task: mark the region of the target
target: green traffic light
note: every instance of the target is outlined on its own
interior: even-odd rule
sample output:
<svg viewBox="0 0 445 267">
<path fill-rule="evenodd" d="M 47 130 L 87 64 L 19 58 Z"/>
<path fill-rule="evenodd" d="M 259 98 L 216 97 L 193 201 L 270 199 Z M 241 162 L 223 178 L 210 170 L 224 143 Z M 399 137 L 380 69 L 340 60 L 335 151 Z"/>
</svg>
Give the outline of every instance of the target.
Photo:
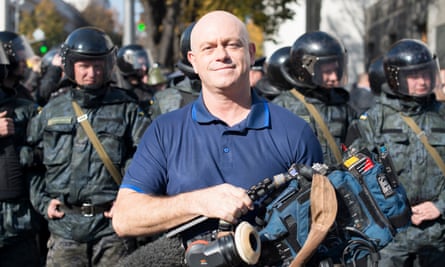
<svg viewBox="0 0 445 267">
<path fill-rule="evenodd" d="M 45 45 L 43 45 L 39 47 L 39 50 L 41 54 L 46 54 L 44 53 L 48 52 L 48 47 Z"/>
<path fill-rule="evenodd" d="M 141 22 L 137 24 L 137 27 L 138 31 L 142 32 L 145 31 L 146 26 L 145 23 Z"/>
</svg>

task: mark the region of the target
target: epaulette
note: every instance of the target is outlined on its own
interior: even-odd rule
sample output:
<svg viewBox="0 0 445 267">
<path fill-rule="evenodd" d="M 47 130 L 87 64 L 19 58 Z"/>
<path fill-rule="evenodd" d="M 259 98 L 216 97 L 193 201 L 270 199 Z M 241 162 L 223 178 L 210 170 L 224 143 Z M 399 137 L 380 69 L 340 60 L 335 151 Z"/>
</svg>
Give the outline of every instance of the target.
<svg viewBox="0 0 445 267">
<path fill-rule="evenodd" d="M 36 108 L 37 114 L 40 114 L 43 109 L 44 108 L 40 105 L 37 105 L 36 103 Z"/>
<path fill-rule="evenodd" d="M 369 113 L 365 112 L 361 114 L 359 118 L 361 120 L 367 120 L 368 116 L 368 114 Z"/>
</svg>

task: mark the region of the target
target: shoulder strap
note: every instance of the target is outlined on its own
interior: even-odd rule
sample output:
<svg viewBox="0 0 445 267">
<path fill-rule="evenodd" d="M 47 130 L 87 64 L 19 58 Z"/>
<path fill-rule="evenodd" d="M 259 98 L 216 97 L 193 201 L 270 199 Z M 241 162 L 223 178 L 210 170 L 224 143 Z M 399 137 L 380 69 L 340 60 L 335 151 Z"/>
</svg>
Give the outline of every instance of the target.
<svg viewBox="0 0 445 267">
<path fill-rule="evenodd" d="M 436 163 L 439 167 L 444 175 L 445 175 L 445 164 L 435 148 L 430 145 L 425 134 L 415 122 L 413 119 L 400 113 L 400 114 L 402 118 L 405 122 L 414 132 L 423 144 L 433 158 Z"/>
<path fill-rule="evenodd" d="M 310 205 L 311 223 L 309 232 L 307 238 L 302 247 L 296 256 L 288 267 L 299 267 L 304 266 L 315 252 L 326 236 L 334 222 L 337 214 L 338 208 L 336 192 L 332 184 L 327 177 L 318 173 L 315 173 L 312 178 L 310 198 Z"/>
<path fill-rule="evenodd" d="M 105 150 L 101 143 L 97 137 L 92 127 L 87 118 L 87 115 L 83 113 L 83 112 L 79 105 L 74 101 L 71 102 L 77 117 L 77 120 L 81 125 L 98 153 L 108 171 L 109 171 L 115 182 L 119 185 L 121 184 L 122 176 L 118 169 L 114 165 Z"/>
<path fill-rule="evenodd" d="M 302 102 L 310 113 L 312 115 L 319 126 L 324 136 L 328 143 L 330 148 L 333 153 L 335 158 L 336 158 L 338 164 L 342 164 L 342 158 L 341 153 L 333 137 L 330 133 L 326 124 L 320 114 L 316 108 L 313 104 L 307 102 L 302 94 L 298 92 L 294 87 L 290 92 L 298 99 Z"/>
</svg>

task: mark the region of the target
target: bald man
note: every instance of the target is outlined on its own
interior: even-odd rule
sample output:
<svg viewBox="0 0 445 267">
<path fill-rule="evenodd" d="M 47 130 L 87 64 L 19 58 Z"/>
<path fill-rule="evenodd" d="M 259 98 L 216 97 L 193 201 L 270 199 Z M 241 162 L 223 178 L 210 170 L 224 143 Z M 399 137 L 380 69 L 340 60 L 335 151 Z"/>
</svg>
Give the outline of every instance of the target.
<svg viewBox="0 0 445 267">
<path fill-rule="evenodd" d="M 113 225 L 119 236 L 153 235 L 161 233 L 200 216 L 208 219 L 198 227 L 186 230 L 181 235 L 185 248 L 195 236 L 202 236 L 217 229 L 217 222 L 221 219 L 233 224 L 246 220 L 252 223 L 255 213 L 252 201 L 247 194 L 246 190 L 264 179 L 279 173 L 286 172 L 293 162 L 311 165 L 322 160 L 321 148 L 308 124 L 285 109 L 269 103 L 251 90 L 249 80 L 250 68 L 254 61 L 255 45 L 249 41 L 246 26 L 233 14 L 223 11 L 214 11 L 205 15 L 196 23 L 191 34 L 191 50 L 188 54 L 188 58 L 202 82 L 201 95 L 197 100 L 182 108 L 161 116 L 149 126 L 123 179 L 113 211 Z"/>
<path fill-rule="evenodd" d="M 440 75 L 442 83 L 442 86 L 438 87 L 435 91 L 436 99 L 441 102 L 445 102 L 445 69 L 441 69 L 440 71 Z"/>
</svg>

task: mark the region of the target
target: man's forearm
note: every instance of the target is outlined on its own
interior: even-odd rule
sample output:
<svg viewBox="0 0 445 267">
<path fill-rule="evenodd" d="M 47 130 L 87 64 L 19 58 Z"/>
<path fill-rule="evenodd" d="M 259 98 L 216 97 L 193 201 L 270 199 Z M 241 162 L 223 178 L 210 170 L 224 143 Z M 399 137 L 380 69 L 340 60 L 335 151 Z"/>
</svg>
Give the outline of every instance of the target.
<svg viewBox="0 0 445 267">
<path fill-rule="evenodd" d="M 193 193 L 178 194 L 180 195 L 166 197 L 162 196 L 153 196 L 139 193 L 129 189 L 121 189 L 118 194 L 113 210 L 113 226 L 116 232 L 120 236 L 134 236 L 153 235 L 165 231 L 190 220 L 199 215 L 191 212 L 194 209 L 189 209 L 190 203 L 188 195 Z"/>
</svg>

